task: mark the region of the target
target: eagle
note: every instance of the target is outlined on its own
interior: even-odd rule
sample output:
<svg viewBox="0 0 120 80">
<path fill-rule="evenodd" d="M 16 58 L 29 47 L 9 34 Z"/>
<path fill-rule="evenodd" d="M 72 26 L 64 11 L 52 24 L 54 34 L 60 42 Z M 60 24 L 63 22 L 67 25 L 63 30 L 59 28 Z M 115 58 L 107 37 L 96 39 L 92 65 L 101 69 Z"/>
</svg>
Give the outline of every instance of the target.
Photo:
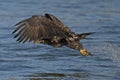
<svg viewBox="0 0 120 80">
<path fill-rule="evenodd" d="M 77 50 L 81 51 L 80 52 L 83 56 L 92 55 L 92 54 L 85 49 L 84 48 L 82 44 L 80 42 L 81 39 L 85 39 L 87 35 L 93 34 L 94 32 L 83 33 L 79 34 L 71 31 L 71 29 L 67 26 L 62 23 L 58 18 L 51 14 L 46 13 L 43 15 L 33 15 L 32 17 L 22 20 L 16 24 L 15 23 L 16 28 L 15 29 L 12 33 L 14 34 L 14 38 L 18 38 L 15 40 L 20 43 L 31 42 L 36 43 L 34 44 L 40 43 L 53 46 L 54 47 L 60 47 L 64 46 Z"/>
</svg>

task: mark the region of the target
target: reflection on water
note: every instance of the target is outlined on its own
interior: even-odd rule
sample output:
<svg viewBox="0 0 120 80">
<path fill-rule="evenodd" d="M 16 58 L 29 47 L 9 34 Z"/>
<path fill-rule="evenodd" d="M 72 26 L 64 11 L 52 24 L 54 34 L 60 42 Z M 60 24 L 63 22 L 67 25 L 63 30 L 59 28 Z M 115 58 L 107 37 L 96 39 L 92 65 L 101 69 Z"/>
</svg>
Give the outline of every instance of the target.
<svg viewBox="0 0 120 80">
<path fill-rule="evenodd" d="M 3 80 L 79 80 L 79 79 L 83 80 L 87 80 L 86 77 L 87 75 L 88 77 L 88 74 L 82 73 L 65 73 L 67 74 L 63 73 L 34 73 L 34 74 L 27 76 L 21 77 L 17 77 L 11 78 L 13 77 L 9 78 L 3 78 Z"/>
<path fill-rule="evenodd" d="M 119 6 L 120 0 L 65 0 L 50 0 L 48 3 L 48 0 L 41 0 L 43 1 L 37 0 L 1 0 L 0 5 L 0 80 L 120 80 L 120 57 L 119 59 L 120 46 L 120 4 Z M 88 36 L 88 39 L 85 39 L 81 41 L 85 47 L 87 49 L 95 55 L 91 57 L 92 56 L 83 57 L 78 51 L 64 47 L 58 48 L 54 48 L 50 46 L 40 44 L 36 45 L 31 43 L 21 44 L 17 43 L 13 38 L 12 31 L 15 29 L 14 24 L 15 24 L 21 20 L 30 17 L 31 15 L 38 14 L 43 14 L 47 12 L 53 14 L 56 16 L 72 29 L 72 31 L 79 33 L 86 32 L 96 32 L 95 34 Z"/>
<path fill-rule="evenodd" d="M 38 73 L 34 74 L 28 77 L 31 77 L 30 80 L 34 80 L 42 78 L 43 79 L 54 79 L 52 80 L 57 79 L 79 79 L 83 77 L 83 75 L 79 73 L 70 74 L 66 74 L 62 73 L 64 74 L 60 73 Z"/>
</svg>

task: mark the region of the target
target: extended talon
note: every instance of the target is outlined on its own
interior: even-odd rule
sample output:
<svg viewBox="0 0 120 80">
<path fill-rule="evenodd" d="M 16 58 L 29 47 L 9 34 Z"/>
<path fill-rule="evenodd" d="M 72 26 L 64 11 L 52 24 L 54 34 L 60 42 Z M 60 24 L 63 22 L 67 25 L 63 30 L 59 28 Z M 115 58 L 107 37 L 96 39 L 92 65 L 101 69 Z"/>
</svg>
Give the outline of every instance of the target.
<svg viewBox="0 0 120 80">
<path fill-rule="evenodd" d="M 88 55 L 93 56 L 93 54 L 92 54 L 86 50 L 85 49 L 81 49 L 80 51 L 83 56 L 87 56 Z"/>
</svg>

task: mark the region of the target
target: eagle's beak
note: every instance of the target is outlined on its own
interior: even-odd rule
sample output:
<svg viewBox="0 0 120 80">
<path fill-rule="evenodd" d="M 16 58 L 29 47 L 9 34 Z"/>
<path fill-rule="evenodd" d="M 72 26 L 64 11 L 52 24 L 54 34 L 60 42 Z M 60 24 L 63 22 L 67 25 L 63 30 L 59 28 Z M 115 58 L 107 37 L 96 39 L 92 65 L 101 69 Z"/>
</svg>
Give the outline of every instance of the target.
<svg viewBox="0 0 120 80">
<path fill-rule="evenodd" d="M 80 53 L 84 56 L 90 55 L 91 57 L 92 55 L 92 54 L 86 50 L 84 49 L 80 49 Z"/>
</svg>

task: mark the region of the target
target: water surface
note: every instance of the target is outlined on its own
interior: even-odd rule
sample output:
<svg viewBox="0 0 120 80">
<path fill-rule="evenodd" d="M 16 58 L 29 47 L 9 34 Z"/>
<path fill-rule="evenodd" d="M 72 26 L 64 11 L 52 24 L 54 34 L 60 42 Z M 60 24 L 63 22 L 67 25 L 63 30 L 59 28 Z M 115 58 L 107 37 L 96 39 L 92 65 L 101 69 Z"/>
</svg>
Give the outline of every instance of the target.
<svg viewBox="0 0 120 80">
<path fill-rule="evenodd" d="M 39 79 L 46 80 L 120 80 L 120 45 L 120 4 L 119 6 L 120 1 L 118 0 L 0 0 L 0 80 L 41 80 Z M 56 48 L 54 48 L 50 46 L 39 44 L 36 45 L 31 43 L 20 44 L 13 39 L 12 31 L 15 29 L 14 23 L 15 24 L 20 21 L 33 15 L 37 15 L 41 14 L 43 15 L 45 13 L 49 13 L 53 14 L 59 18 L 65 24 L 69 26 L 72 30 L 73 31 L 78 33 L 87 32 L 96 32 L 96 33 L 90 36 L 87 37 L 90 39 L 83 40 L 81 41 L 83 44 L 85 48 L 86 48 L 96 56 L 90 56 L 84 57 L 78 52 L 80 51 L 73 50 L 66 47 Z"/>
</svg>

